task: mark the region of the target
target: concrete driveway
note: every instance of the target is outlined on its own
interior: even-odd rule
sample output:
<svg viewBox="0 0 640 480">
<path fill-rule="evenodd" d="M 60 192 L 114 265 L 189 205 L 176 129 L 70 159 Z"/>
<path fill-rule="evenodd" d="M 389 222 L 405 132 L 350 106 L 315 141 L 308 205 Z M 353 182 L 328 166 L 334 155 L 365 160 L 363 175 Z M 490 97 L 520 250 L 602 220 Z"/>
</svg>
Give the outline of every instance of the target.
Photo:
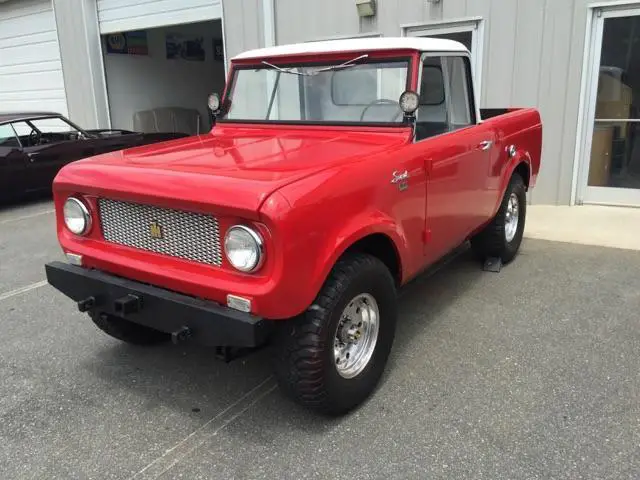
<svg viewBox="0 0 640 480">
<path fill-rule="evenodd" d="M 56 239 L 50 201 L 0 210 L 0 382 L 0 470 L 2 479 L 107 479 L 152 478 L 225 479 L 230 478 L 419 479 L 608 479 L 639 478 L 640 461 L 640 252 L 527 238 L 516 262 L 497 274 L 483 272 L 465 254 L 431 276 L 418 279 L 403 291 L 398 337 L 386 375 L 375 396 L 355 413 L 340 419 L 319 418 L 290 403 L 276 390 L 265 351 L 228 365 L 216 361 L 212 351 L 191 346 L 136 348 L 119 343 L 98 331 L 66 298 L 44 283 L 43 262 L 62 258 Z"/>
</svg>

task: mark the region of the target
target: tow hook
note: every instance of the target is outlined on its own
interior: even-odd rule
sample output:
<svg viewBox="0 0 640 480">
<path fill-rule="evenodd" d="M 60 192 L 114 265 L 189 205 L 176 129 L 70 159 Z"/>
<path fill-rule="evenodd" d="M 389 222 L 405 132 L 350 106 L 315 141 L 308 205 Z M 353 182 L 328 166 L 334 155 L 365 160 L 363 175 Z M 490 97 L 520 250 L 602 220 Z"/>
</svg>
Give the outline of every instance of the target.
<svg viewBox="0 0 640 480">
<path fill-rule="evenodd" d="M 216 349 L 216 359 L 225 363 L 229 363 L 233 361 L 244 357 L 258 350 L 262 347 L 255 347 L 249 348 L 225 346 L 217 346 Z"/>
<path fill-rule="evenodd" d="M 139 312 L 142 308 L 142 298 L 136 295 L 128 294 L 114 301 L 114 308 L 115 312 L 124 316 L 125 315 Z"/>
<path fill-rule="evenodd" d="M 186 326 L 184 326 L 178 330 L 171 333 L 171 338 L 173 343 L 176 344 L 181 343 L 179 342 L 185 341 L 192 336 L 192 332 L 190 328 Z"/>
<path fill-rule="evenodd" d="M 95 297 L 91 296 L 87 298 L 77 302 L 78 310 L 83 313 L 84 313 L 90 310 L 95 306 L 96 302 Z"/>
</svg>

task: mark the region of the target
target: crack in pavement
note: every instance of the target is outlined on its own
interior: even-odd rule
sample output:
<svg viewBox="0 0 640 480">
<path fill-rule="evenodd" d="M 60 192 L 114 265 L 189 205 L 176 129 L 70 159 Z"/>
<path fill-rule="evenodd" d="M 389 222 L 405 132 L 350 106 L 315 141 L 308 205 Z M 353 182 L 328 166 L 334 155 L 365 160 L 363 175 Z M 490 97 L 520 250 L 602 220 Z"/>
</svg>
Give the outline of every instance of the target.
<svg viewBox="0 0 640 480">
<path fill-rule="evenodd" d="M 39 282 L 38 282 L 16 289 L 0 294 L 0 302 L 7 299 L 30 291 L 39 288 L 48 284 L 48 281 L 44 280 Z"/>
<path fill-rule="evenodd" d="M 171 448 L 162 455 L 133 475 L 129 480 L 140 479 L 157 479 L 176 465 L 185 457 L 234 421 L 260 400 L 275 390 L 277 386 L 273 376 L 269 376 L 259 384 L 241 397 Z"/>
</svg>

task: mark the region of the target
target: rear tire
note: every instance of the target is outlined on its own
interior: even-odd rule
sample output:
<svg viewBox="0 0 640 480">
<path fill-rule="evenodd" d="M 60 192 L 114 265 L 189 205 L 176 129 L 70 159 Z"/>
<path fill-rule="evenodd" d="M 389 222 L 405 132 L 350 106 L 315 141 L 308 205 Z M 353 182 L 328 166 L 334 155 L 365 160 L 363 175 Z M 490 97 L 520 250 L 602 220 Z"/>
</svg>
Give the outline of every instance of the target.
<svg viewBox="0 0 640 480">
<path fill-rule="evenodd" d="M 481 260 L 491 257 L 501 258 L 502 263 L 506 264 L 512 261 L 519 251 L 522 241 L 524 231 L 526 215 L 526 189 L 523 178 L 517 173 L 513 173 L 497 213 L 490 223 L 479 233 L 471 239 L 471 247 Z"/>
<path fill-rule="evenodd" d="M 347 257 L 337 263 L 312 306 L 302 315 L 283 324 L 276 338 L 275 346 L 276 362 L 276 377 L 281 388 L 291 399 L 304 406 L 331 415 L 341 415 L 358 406 L 371 395 L 378 383 L 383 372 L 394 340 L 397 308 L 395 282 L 388 268 L 378 258 L 363 254 L 355 254 Z"/>
<path fill-rule="evenodd" d="M 127 343 L 135 345 L 154 345 L 166 342 L 170 339 L 170 335 L 166 333 L 147 327 L 128 321 L 122 318 L 111 315 L 103 314 L 90 314 L 91 318 L 98 328 L 112 337 Z"/>
</svg>

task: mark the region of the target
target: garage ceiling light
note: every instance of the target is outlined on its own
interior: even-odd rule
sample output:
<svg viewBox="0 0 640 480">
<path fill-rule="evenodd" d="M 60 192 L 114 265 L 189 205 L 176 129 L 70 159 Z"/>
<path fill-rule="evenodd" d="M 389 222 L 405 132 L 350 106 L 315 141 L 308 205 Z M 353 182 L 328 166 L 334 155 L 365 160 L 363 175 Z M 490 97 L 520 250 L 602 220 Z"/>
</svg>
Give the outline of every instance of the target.
<svg viewBox="0 0 640 480">
<path fill-rule="evenodd" d="M 359 17 L 368 17 L 375 16 L 375 6 L 376 8 L 375 0 L 355 0 Z"/>
</svg>

